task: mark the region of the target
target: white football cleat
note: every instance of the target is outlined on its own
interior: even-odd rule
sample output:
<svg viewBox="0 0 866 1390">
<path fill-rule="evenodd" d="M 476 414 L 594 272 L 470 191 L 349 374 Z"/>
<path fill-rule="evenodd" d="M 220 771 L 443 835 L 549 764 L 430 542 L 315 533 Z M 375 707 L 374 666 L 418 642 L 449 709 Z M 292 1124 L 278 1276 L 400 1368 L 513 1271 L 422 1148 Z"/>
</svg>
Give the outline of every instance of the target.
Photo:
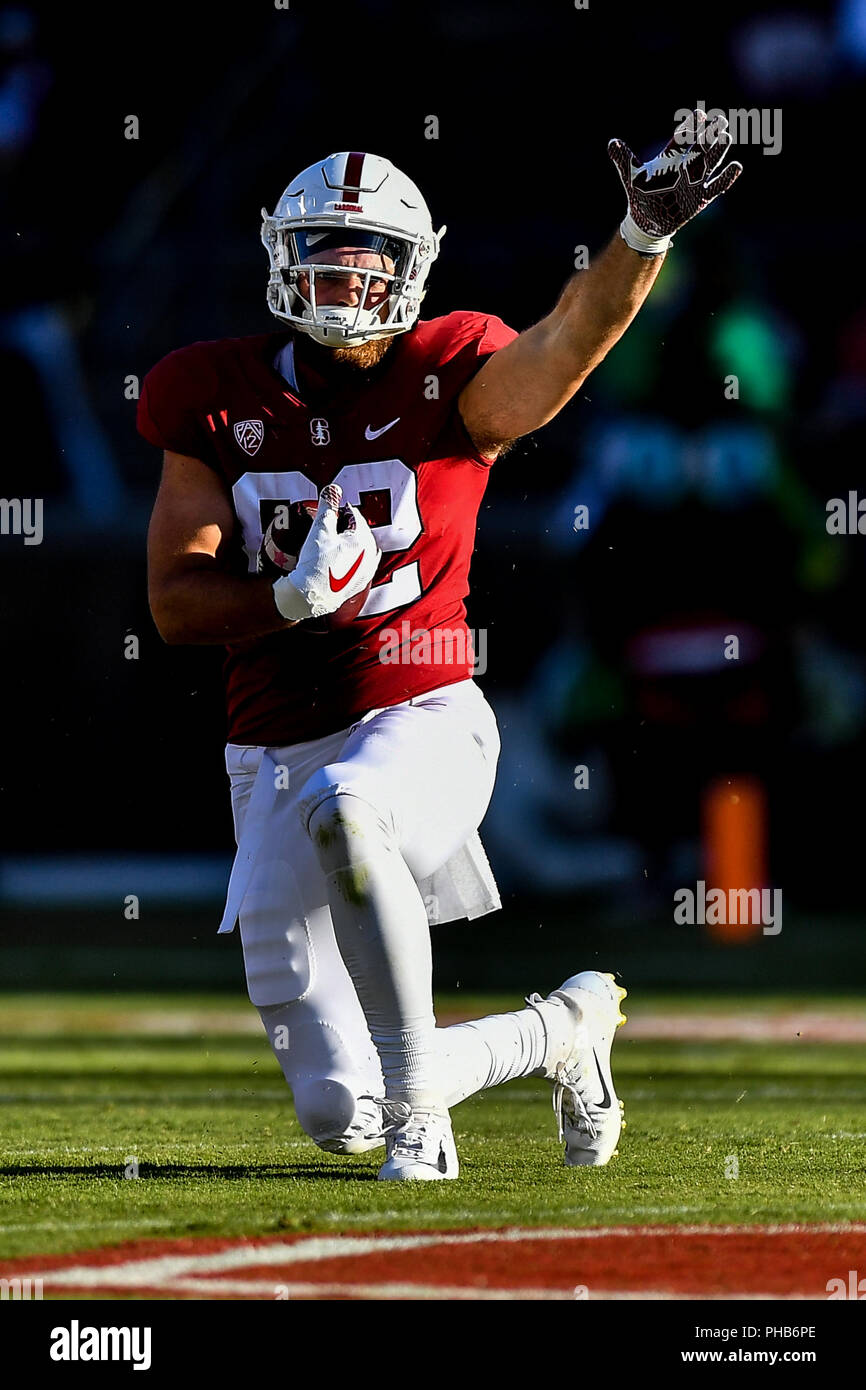
<svg viewBox="0 0 866 1390">
<path fill-rule="evenodd" d="M 392 1122 L 384 1130 L 387 1157 L 378 1174 L 378 1180 L 398 1180 L 427 1181 L 456 1179 L 459 1174 L 459 1164 L 449 1115 L 447 1111 L 412 1109 L 406 1102 L 386 1101 L 383 1107 L 385 1117 Z"/>
<path fill-rule="evenodd" d="M 626 1020 L 619 1009 L 627 991 L 616 983 L 613 975 L 589 970 L 571 977 L 548 998 L 562 1000 L 575 1014 L 577 1026 L 572 1055 L 556 1065 L 553 1099 L 560 1141 L 565 1140 L 565 1166 L 603 1166 L 616 1153 L 623 1122 L 622 1116 L 623 1104 L 616 1096 L 611 1072 L 610 1053 L 616 1031 Z"/>
</svg>

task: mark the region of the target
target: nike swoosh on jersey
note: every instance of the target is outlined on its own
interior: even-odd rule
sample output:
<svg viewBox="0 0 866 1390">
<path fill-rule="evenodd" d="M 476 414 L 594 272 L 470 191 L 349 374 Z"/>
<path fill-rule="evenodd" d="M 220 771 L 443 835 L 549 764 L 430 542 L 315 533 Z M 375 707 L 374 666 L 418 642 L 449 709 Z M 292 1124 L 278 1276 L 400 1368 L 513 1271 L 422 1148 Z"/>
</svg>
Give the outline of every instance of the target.
<svg viewBox="0 0 866 1390">
<path fill-rule="evenodd" d="M 396 419 L 391 421 L 383 427 L 377 430 L 372 430 L 369 424 L 365 429 L 365 438 L 368 440 L 373 440 L 379 437 L 396 424 L 398 423 L 401 417 L 396 417 Z"/>
<path fill-rule="evenodd" d="M 602 1073 L 595 1049 L 593 1049 L 593 1055 L 596 1065 L 603 1095 L 601 1102 L 596 1103 L 596 1108 L 603 1109 L 611 1108 L 611 1098 Z"/>
<path fill-rule="evenodd" d="M 338 592 L 346 586 L 358 569 L 364 557 L 363 551 L 343 577 L 337 579 L 329 568 L 329 579 L 330 587 L 333 592 Z"/>
</svg>

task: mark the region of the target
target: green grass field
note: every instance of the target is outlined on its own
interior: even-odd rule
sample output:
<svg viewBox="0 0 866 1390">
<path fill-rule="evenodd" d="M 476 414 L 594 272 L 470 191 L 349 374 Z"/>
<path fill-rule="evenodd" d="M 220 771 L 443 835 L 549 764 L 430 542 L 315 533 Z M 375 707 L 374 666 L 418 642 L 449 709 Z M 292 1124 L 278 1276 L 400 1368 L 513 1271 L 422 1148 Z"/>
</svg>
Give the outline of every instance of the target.
<svg viewBox="0 0 866 1390">
<path fill-rule="evenodd" d="M 866 1220 L 866 1052 L 860 1043 L 651 1041 L 619 1033 L 613 1068 L 628 1123 L 617 1158 L 604 1170 L 565 1169 L 559 1156 L 547 1082 L 519 1081 L 469 1100 L 452 1112 L 463 1171 L 459 1182 L 427 1185 L 378 1184 L 374 1179 L 382 1153 L 344 1159 L 322 1153 L 303 1135 L 253 1009 L 240 997 L 170 996 L 0 996 L 0 1090 L 4 1106 L 0 1145 L 0 1258 L 71 1251 L 147 1237 L 467 1226 Z M 690 1017 L 736 1004 L 653 997 L 628 1002 L 634 1024 L 648 1011 Z M 459 1009 L 466 1015 L 521 1006 L 518 998 L 439 999 L 440 1012 Z M 749 999 L 748 1011 L 796 1009 L 799 1001 Z M 859 1001 L 801 1001 L 852 1016 Z M 135 1160 L 139 1177 L 123 1177 Z"/>
</svg>

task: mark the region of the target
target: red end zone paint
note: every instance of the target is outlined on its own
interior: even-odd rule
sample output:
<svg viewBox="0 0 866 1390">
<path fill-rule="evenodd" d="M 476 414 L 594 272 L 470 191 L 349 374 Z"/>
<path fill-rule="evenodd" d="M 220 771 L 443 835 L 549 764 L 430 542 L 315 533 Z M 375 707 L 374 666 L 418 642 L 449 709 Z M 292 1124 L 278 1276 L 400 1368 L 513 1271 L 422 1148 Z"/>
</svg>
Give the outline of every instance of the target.
<svg viewBox="0 0 866 1390">
<path fill-rule="evenodd" d="M 575 1288 L 586 1287 L 589 1298 L 622 1296 L 827 1298 L 827 1281 L 866 1267 L 866 1225 L 849 1226 L 709 1227 L 636 1227 L 568 1229 L 380 1232 L 346 1235 L 327 1233 L 229 1240 L 221 1239 L 144 1240 L 112 1248 L 59 1256 L 39 1256 L 0 1263 L 1 1277 L 42 1275 L 47 1296 L 120 1293 L 139 1297 L 260 1299 L 289 1298 L 573 1298 Z"/>
</svg>

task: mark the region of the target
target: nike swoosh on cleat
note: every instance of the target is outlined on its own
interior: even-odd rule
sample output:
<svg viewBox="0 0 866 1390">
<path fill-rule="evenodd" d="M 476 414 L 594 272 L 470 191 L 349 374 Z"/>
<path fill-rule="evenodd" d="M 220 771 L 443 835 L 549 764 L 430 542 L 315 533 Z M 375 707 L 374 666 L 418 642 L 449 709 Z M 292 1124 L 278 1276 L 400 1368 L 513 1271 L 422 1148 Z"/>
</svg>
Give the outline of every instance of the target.
<svg viewBox="0 0 866 1390">
<path fill-rule="evenodd" d="M 362 552 L 344 576 L 338 579 L 334 576 L 332 571 L 329 568 L 329 579 L 330 587 L 333 592 L 338 592 L 346 586 L 358 569 L 364 557 L 364 553 Z"/>
<path fill-rule="evenodd" d="M 365 438 L 368 440 L 373 440 L 379 437 L 383 434 L 399 421 L 401 417 L 397 417 L 382 428 L 373 431 L 369 425 L 365 429 Z"/>
<path fill-rule="evenodd" d="M 602 1073 L 595 1049 L 593 1049 L 593 1053 L 603 1094 L 602 1101 L 596 1104 L 596 1108 L 601 1109 L 606 1109 L 611 1107 L 611 1098 Z"/>
</svg>

